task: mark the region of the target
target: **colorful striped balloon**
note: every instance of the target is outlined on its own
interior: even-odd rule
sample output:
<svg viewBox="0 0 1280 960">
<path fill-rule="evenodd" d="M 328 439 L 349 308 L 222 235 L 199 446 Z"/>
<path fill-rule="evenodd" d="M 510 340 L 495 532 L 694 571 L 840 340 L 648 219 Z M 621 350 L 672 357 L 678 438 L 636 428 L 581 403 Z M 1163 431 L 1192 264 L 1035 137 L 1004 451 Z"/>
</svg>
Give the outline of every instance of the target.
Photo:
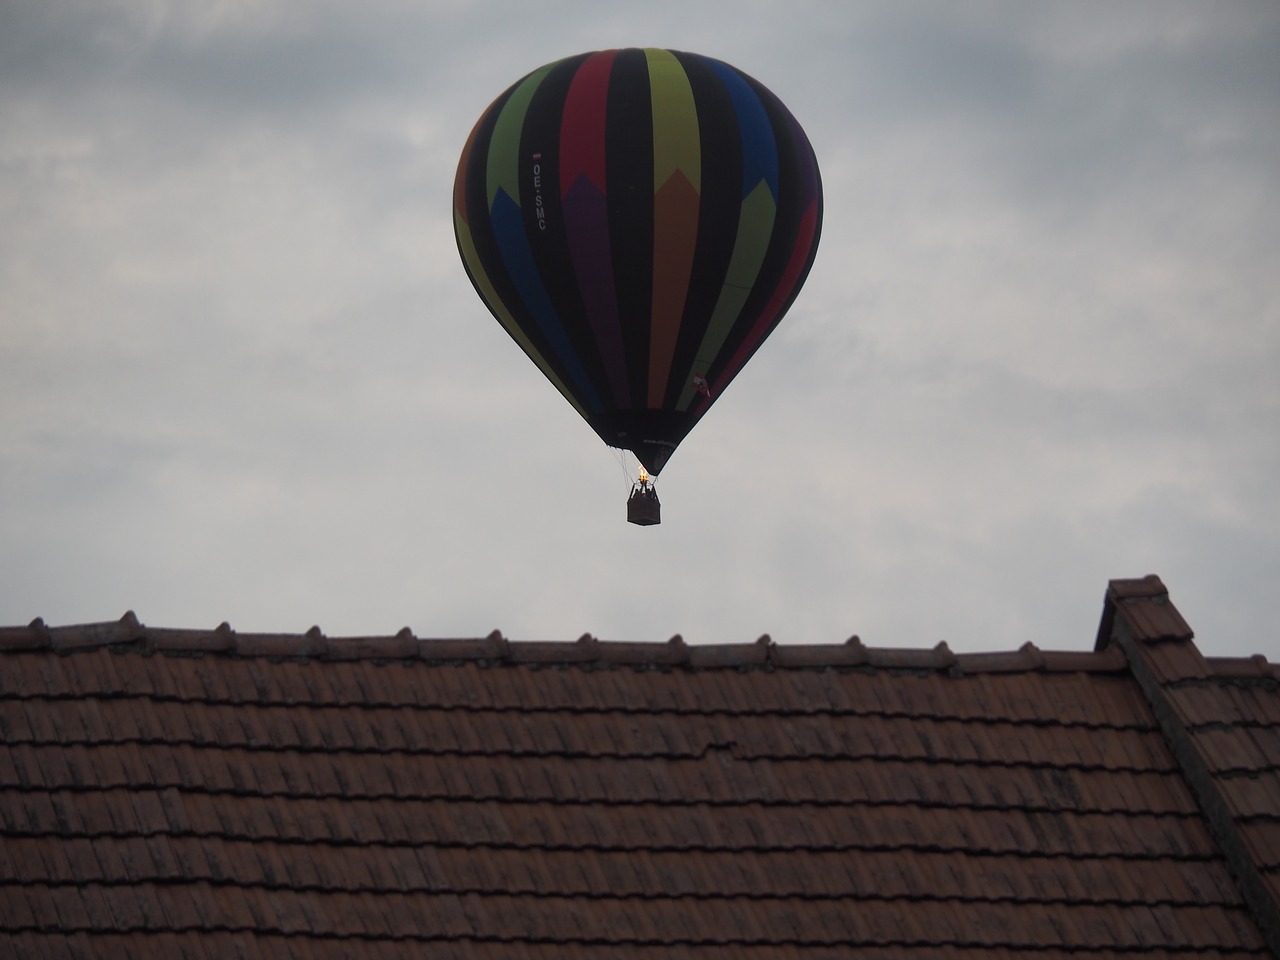
<svg viewBox="0 0 1280 960">
<path fill-rule="evenodd" d="M 777 98 L 755 80 L 723 62 L 694 54 L 657 49 L 621 49 L 577 55 L 534 70 L 496 99 L 474 127 L 461 156 L 454 191 L 454 230 L 463 262 L 480 296 L 508 332 L 608 445 L 631 450 L 651 474 L 659 474 L 670 455 L 782 318 L 798 292 L 814 260 L 822 221 L 822 190 L 816 159 L 801 127 Z"/>
</svg>

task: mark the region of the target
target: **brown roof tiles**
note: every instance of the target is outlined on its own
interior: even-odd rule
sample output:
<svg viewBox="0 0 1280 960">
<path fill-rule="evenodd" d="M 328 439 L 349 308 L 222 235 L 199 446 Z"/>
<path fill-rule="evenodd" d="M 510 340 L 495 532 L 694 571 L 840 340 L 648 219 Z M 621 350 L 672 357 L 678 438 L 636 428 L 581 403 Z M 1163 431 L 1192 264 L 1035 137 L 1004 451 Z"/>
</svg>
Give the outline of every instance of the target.
<svg viewBox="0 0 1280 960">
<path fill-rule="evenodd" d="M 326 637 L 318 627 L 299 635 L 147 628 L 131 613 L 114 623 L 0 628 L 0 956 L 52 955 L 543 958 L 606 955 L 627 960 L 874 957 L 1013 958 L 1052 960 L 1172 954 L 1228 958 L 1263 957 L 1280 945 L 1280 668 L 1262 659 L 1204 659 L 1157 577 L 1110 584 L 1096 651 L 1021 650 L 983 654 L 865 647 L 857 637 L 833 646 L 778 646 L 769 640 L 718 647 L 600 640 L 513 644 L 496 632 L 484 638 Z"/>
</svg>

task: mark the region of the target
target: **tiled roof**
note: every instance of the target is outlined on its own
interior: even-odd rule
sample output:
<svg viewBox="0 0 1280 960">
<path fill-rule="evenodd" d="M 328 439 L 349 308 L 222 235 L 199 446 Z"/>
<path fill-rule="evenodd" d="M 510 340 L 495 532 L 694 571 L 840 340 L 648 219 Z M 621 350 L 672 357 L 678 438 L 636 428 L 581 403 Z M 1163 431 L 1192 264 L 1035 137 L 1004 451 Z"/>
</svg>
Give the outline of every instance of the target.
<svg viewBox="0 0 1280 960">
<path fill-rule="evenodd" d="M 0 628 L 0 956 L 639 958 L 879 958 L 1267 957 L 1280 943 L 1280 667 L 1263 659 L 1204 659 L 1158 578 L 1111 583 L 1095 651 L 956 654 L 947 649 L 867 649 L 856 639 L 832 646 L 639 644 L 509 642 L 497 633 L 481 639 L 359 638 L 157 629 L 137 622 Z"/>
</svg>

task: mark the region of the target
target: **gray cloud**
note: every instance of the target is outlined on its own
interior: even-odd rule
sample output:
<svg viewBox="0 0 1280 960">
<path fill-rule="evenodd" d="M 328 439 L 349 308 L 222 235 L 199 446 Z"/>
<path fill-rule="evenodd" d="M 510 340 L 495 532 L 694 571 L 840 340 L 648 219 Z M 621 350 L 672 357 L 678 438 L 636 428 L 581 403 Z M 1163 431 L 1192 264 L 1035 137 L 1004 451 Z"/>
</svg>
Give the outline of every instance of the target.
<svg viewBox="0 0 1280 960">
<path fill-rule="evenodd" d="M 1280 416 L 1280 190 L 1274 161 L 1280 136 L 1280 17 L 1270 4 L 1134 3 L 1084 16 L 1077 5 L 658 4 L 638 8 L 564 1 L 504 10 L 485 4 L 79 4 L 0 5 L 0 623 L 112 618 L 131 606 L 150 624 L 278 629 L 475 635 L 498 625 L 515 637 L 754 640 L 838 642 L 856 631 L 877 645 L 951 644 L 958 649 L 1090 645 L 1107 577 L 1162 573 L 1209 652 L 1280 656 L 1270 619 L 1268 577 L 1280 567 Z M 698 50 L 734 62 L 779 92 L 806 126 L 822 161 L 828 211 L 818 261 L 795 310 L 663 472 L 664 525 L 643 531 L 623 523 L 624 471 L 484 312 L 457 262 L 448 208 L 454 165 L 469 126 L 493 97 L 529 68 L 579 50 L 633 43 Z"/>
</svg>

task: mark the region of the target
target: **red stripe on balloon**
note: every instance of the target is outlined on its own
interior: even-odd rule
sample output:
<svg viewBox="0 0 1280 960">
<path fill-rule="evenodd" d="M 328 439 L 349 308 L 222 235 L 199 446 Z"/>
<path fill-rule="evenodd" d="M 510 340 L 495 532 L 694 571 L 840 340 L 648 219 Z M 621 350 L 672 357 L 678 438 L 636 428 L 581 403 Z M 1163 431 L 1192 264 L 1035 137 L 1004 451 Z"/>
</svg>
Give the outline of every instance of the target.
<svg viewBox="0 0 1280 960">
<path fill-rule="evenodd" d="M 586 176 L 601 193 L 606 191 L 606 172 L 605 131 L 609 80 L 616 51 L 608 50 L 589 56 L 578 68 L 568 90 L 562 114 L 560 148 L 560 192 L 565 196 L 578 176 Z"/>
<path fill-rule="evenodd" d="M 613 272 L 606 187 L 606 121 L 608 85 L 616 51 L 606 51 L 589 56 L 579 67 L 569 86 L 561 116 L 560 141 L 560 186 L 565 234 L 580 294 L 615 404 L 621 409 L 630 405 L 630 390 Z"/>
</svg>

